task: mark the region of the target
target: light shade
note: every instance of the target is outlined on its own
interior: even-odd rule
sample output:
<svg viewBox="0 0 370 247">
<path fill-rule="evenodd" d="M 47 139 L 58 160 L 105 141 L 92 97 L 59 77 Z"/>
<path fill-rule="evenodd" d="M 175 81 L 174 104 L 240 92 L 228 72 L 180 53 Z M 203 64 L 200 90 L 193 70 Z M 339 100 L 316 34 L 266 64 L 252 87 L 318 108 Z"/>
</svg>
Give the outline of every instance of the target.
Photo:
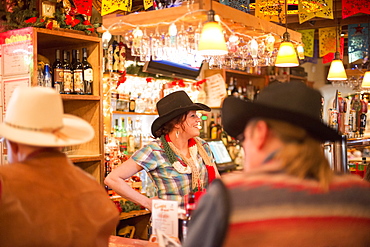
<svg viewBox="0 0 370 247">
<path fill-rule="evenodd" d="M 108 49 L 108 45 L 110 40 L 111 40 L 112 36 L 110 32 L 108 31 L 110 30 L 107 30 L 103 33 L 102 38 L 102 43 L 103 49 Z"/>
<path fill-rule="evenodd" d="M 332 61 L 331 64 L 327 78 L 329 80 L 347 80 L 347 76 L 345 70 L 342 60 L 338 59 L 336 59 Z"/>
<path fill-rule="evenodd" d="M 224 55 L 228 53 L 228 51 L 224 37 L 223 31 L 221 27 L 217 22 L 213 21 L 209 22 L 207 22 L 203 27 L 198 47 L 199 54 L 204 55 Z"/>
<path fill-rule="evenodd" d="M 299 63 L 295 49 L 293 45 L 290 41 L 285 41 L 280 44 L 280 45 L 275 63 L 275 66 L 278 67 L 294 67 L 299 66 Z"/>
<path fill-rule="evenodd" d="M 370 88 L 370 71 L 366 71 L 363 78 L 362 83 L 362 88 Z"/>
</svg>

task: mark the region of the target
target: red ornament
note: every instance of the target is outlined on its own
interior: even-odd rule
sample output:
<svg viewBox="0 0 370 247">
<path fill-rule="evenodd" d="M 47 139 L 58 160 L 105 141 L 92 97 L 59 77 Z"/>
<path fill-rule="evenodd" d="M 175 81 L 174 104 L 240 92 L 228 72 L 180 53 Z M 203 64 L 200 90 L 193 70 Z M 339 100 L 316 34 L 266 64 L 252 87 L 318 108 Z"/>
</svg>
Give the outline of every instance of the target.
<svg viewBox="0 0 370 247">
<path fill-rule="evenodd" d="M 51 30 L 53 26 L 53 22 L 52 21 L 50 22 L 46 25 L 46 28 Z"/>
<path fill-rule="evenodd" d="M 37 21 L 37 17 L 32 17 L 27 20 L 25 20 L 25 23 L 35 23 Z"/>
</svg>

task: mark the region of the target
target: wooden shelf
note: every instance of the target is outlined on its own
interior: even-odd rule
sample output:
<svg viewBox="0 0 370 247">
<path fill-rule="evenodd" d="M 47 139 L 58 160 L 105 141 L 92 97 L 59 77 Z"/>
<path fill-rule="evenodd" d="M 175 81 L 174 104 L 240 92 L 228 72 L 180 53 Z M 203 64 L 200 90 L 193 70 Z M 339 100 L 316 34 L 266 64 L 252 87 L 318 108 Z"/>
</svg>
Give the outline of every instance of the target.
<svg viewBox="0 0 370 247">
<path fill-rule="evenodd" d="M 129 213 L 123 212 L 120 214 L 120 220 L 122 220 L 131 218 L 143 215 L 146 215 L 152 213 L 148 210 L 135 210 L 128 212 Z"/>
<path fill-rule="evenodd" d="M 102 155 L 98 154 L 96 155 L 68 155 L 68 156 L 72 161 L 73 163 L 88 162 L 94 161 L 98 161 L 100 162 L 102 158 Z"/>
<path fill-rule="evenodd" d="M 157 113 L 144 113 L 130 112 L 116 111 L 111 112 L 114 114 L 129 115 L 147 115 L 154 116 L 159 114 Z"/>
<path fill-rule="evenodd" d="M 98 101 L 102 98 L 99 96 L 89 95 L 85 95 L 69 94 L 61 94 L 62 99 L 65 100 L 87 100 Z"/>
</svg>

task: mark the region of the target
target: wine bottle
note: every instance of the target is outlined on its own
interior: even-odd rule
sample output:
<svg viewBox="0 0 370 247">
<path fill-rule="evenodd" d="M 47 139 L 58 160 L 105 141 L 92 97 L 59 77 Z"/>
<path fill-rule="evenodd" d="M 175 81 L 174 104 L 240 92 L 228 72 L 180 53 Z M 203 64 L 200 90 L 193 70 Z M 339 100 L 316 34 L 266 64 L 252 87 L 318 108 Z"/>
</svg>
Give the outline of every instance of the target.
<svg viewBox="0 0 370 247">
<path fill-rule="evenodd" d="M 83 66 L 80 60 L 80 54 L 79 50 L 73 50 L 72 53 L 72 58 L 74 61 L 73 65 L 72 63 L 73 71 L 74 88 L 74 92 L 78 94 L 84 94 L 85 90 L 84 88 L 83 73 Z"/>
<path fill-rule="evenodd" d="M 73 79 L 72 68 L 70 62 L 70 54 L 68 51 L 64 51 L 63 54 L 63 85 L 62 90 L 63 88 L 63 93 L 68 94 L 74 93 L 73 92 Z"/>
<path fill-rule="evenodd" d="M 83 57 L 82 61 L 83 69 L 83 78 L 84 82 L 85 94 L 89 94 L 90 95 L 92 94 L 93 78 L 93 69 L 91 65 L 87 60 L 87 48 L 83 48 L 82 50 L 83 52 Z"/>
<path fill-rule="evenodd" d="M 63 86 L 64 74 L 63 63 L 61 62 L 60 51 L 58 48 L 56 51 L 56 57 L 52 67 L 53 71 L 53 88 L 59 93 L 63 93 Z"/>
</svg>

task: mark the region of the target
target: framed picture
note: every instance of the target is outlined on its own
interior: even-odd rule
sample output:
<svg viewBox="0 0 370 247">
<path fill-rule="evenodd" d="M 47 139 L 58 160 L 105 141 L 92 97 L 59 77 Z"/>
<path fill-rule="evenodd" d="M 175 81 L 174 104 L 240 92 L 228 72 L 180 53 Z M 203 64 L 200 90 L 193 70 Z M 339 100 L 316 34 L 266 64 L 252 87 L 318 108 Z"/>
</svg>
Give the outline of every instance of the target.
<svg viewBox="0 0 370 247">
<path fill-rule="evenodd" d="M 42 1 L 41 6 L 41 16 L 47 17 L 50 18 L 54 18 L 54 14 L 56 10 L 56 4 L 55 2 L 47 1 Z"/>
</svg>

